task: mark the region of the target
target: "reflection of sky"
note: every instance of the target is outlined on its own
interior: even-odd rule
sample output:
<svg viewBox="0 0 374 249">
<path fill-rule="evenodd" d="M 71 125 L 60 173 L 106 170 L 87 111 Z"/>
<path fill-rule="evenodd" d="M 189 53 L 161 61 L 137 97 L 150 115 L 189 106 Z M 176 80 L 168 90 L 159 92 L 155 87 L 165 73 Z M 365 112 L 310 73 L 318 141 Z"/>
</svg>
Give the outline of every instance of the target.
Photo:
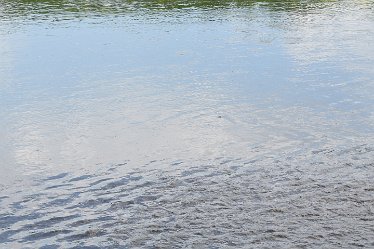
<svg viewBox="0 0 374 249">
<path fill-rule="evenodd" d="M 0 40 L 0 85 L 1 89 L 4 89 L 5 87 L 9 87 L 11 75 L 10 75 L 12 67 L 14 64 L 11 43 L 7 38 L 6 36 L 2 36 Z"/>
<path fill-rule="evenodd" d="M 107 23 L 77 22 L 52 26 L 46 25 L 27 25 L 20 31 L 0 38 L 0 42 L 5 43 L 7 38 L 17 41 L 16 49 L 8 57 L 6 46 L 2 46 L 1 74 L 8 71 L 10 88 L 1 86 L 1 126 L 8 148 L 0 152 L 1 159 L 6 158 L 10 167 L 17 165 L 35 172 L 42 168 L 89 167 L 98 164 L 118 163 L 129 159 L 137 164 L 164 159 L 170 160 L 208 158 L 230 155 L 240 157 L 250 157 L 262 153 L 269 153 L 288 148 L 341 144 L 358 139 L 371 132 L 370 121 L 373 111 L 368 104 L 372 103 L 371 86 L 360 81 L 372 82 L 373 49 L 365 44 L 372 42 L 372 21 L 364 10 L 351 21 L 353 9 L 341 16 L 332 9 L 327 8 L 318 13 L 301 16 L 291 14 L 277 14 L 278 24 L 274 24 L 271 16 L 259 9 L 237 13 L 230 17 L 226 12 L 224 21 L 214 22 L 168 22 L 167 16 L 161 24 L 135 21 L 124 17 Z M 360 98 L 359 89 L 369 96 L 365 99 Z M 337 19 L 335 24 L 330 22 L 331 17 Z M 359 30 L 353 23 L 361 23 Z"/>
<path fill-rule="evenodd" d="M 0 41 L 0 121 L 8 114 L 8 110 L 9 106 L 6 101 L 8 93 L 11 87 L 11 76 L 12 68 L 14 64 L 14 60 L 12 52 L 12 43 L 8 40 L 6 36 L 1 36 Z M 13 161 L 9 142 L 9 130 L 8 124 L 4 122 L 0 122 L 0 164 L 13 164 Z M 8 174 L 11 169 L 0 167 L 0 182 L 5 182 Z M 0 9 L 0 15 L 1 13 L 1 7 Z"/>
<path fill-rule="evenodd" d="M 335 63 L 340 63 L 336 66 L 345 66 L 345 70 L 353 71 L 356 69 L 373 74 L 374 47 L 371 45 L 374 41 L 374 29 L 373 25 L 374 17 L 372 9 L 366 9 L 360 4 L 344 1 L 339 8 L 333 7 L 325 9 L 323 15 L 320 13 L 311 13 L 306 16 L 296 16 L 292 21 L 291 28 L 286 40 L 290 53 L 299 61 L 306 64 L 311 64 L 320 62 Z"/>
<path fill-rule="evenodd" d="M 297 84 L 305 86 L 311 95 L 321 96 L 325 99 L 321 101 L 326 107 L 333 108 L 349 112 L 361 112 L 363 116 L 372 115 L 374 101 L 373 97 L 374 91 L 373 81 L 374 77 L 374 48 L 370 45 L 374 43 L 374 13 L 366 1 L 360 3 L 343 1 L 323 10 L 323 12 L 313 13 L 306 15 L 294 17 L 285 34 L 285 47 L 289 53 L 297 61 L 299 75 L 292 80 Z"/>
</svg>

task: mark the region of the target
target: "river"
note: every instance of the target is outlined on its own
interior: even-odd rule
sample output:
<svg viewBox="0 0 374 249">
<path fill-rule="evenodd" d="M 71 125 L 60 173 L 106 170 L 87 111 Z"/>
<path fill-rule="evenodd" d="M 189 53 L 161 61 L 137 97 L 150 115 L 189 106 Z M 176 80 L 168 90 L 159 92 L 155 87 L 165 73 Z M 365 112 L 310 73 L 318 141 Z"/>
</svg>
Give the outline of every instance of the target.
<svg viewBox="0 0 374 249">
<path fill-rule="evenodd" d="M 138 1 L 0 0 L 0 248 L 337 248 L 374 247 L 374 3 L 368 0 L 352 1 L 290 1 L 196 0 Z"/>
</svg>

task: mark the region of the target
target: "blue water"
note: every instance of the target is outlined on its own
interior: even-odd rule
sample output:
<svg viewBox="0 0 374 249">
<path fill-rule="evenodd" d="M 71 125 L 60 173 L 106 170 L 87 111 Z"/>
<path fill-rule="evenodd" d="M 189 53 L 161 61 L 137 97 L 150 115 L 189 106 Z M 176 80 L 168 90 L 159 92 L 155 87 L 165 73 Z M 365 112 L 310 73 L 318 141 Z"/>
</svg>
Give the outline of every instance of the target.
<svg viewBox="0 0 374 249">
<path fill-rule="evenodd" d="M 374 133 L 374 5 L 371 1 L 291 1 L 156 2 L 104 1 L 0 1 L 0 203 L 4 225 L 0 234 L 0 247 L 42 246 L 46 245 L 66 247 L 92 245 L 84 239 L 91 238 L 94 245 L 101 247 L 192 247 L 196 248 L 243 247 L 247 245 L 292 247 L 296 241 L 301 248 L 307 235 L 299 231 L 292 235 L 292 222 L 300 222 L 299 228 L 313 226 L 305 243 L 317 248 L 321 246 L 351 248 L 355 244 L 373 246 L 370 236 L 372 192 L 372 153 Z M 196 218 L 211 224 L 210 212 L 223 219 L 216 223 L 223 235 L 208 228 L 196 227 L 204 236 L 191 237 L 193 225 L 179 225 L 155 233 L 162 237 L 150 237 L 153 220 L 147 214 L 157 215 L 160 206 L 167 218 L 186 222 Z M 101 229 L 77 235 L 79 219 L 87 220 L 83 212 L 89 213 Z M 65 216 L 59 208 L 75 204 L 66 214 L 69 220 L 76 219 L 78 223 L 56 225 L 53 216 Z M 192 203 L 187 207 L 193 213 L 200 208 L 201 218 L 184 217 L 179 201 L 184 198 Z M 118 238 L 105 227 L 132 229 L 138 239 L 126 237 Z M 339 229 L 335 240 L 329 241 L 327 225 L 333 218 L 334 212 L 340 215 L 332 229 Z M 246 218 L 255 220 L 251 235 L 238 235 Z M 127 187 L 129 174 L 138 176 L 146 182 L 137 188 Z M 354 193 L 360 202 L 368 203 L 367 209 L 342 202 Z M 222 191 L 226 197 L 227 209 L 212 211 Z M 135 215 L 136 225 L 117 220 L 123 212 Z M 299 218 L 306 213 L 325 212 L 325 218 L 310 220 Z M 318 208 L 332 205 L 331 209 L 309 210 L 308 196 L 312 196 Z M 259 186 L 276 191 L 280 204 L 262 191 Z M 171 235 L 179 229 L 188 243 L 184 244 Z M 42 204 L 59 196 L 58 204 L 44 208 Z M 132 203 L 128 209 L 118 209 L 117 201 Z M 357 242 L 350 228 L 361 225 Z M 261 204 L 270 220 L 258 218 Z M 282 233 L 266 237 L 266 231 L 275 231 L 282 226 Z M 106 201 L 91 200 L 92 195 L 105 195 Z M 354 212 L 362 214 L 360 222 L 350 219 Z M 273 212 L 289 218 L 290 223 L 280 221 Z M 109 184 L 97 189 L 95 182 L 102 180 Z M 234 208 L 238 199 L 248 210 Z M 204 195 L 183 197 L 188 191 Z M 194 191 L 195 186 L 205 188 L 207 192 Z M 289 203 L 296 203 L 301 209 L 294 210 Z M 305 202 L 293 199 L 296 192 Z M 258 198 L 251 195 L 250 188 L 254 189 Z M 53 220 L 40 223 L 43 217 Z M 102 212 L 114 215 L 102 217 Z M 169 200 L 159 201 L 160 195 Z M 150 191 L 152 197 L 143 197 Z M 231 221 L 230 214 L 238 217 Z M 272 220 L 274 227 L 267 227 Z"/>
</svg>

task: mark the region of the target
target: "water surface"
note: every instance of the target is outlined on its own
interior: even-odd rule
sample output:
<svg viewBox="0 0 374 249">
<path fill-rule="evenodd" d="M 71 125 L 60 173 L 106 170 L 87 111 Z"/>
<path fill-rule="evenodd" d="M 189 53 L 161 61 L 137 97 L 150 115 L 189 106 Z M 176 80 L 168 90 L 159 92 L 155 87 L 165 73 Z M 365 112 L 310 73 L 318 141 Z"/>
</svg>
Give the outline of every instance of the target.
<svg viewBox="0 0 374 249">
<path fill-rule="evenodd" d="M 373 217 L 374 63 L 374 5 L 372 1 L 112 1 L 0 1 L 0 193 L 1 218 L 0 245 L 7 247 L 77 247 L 81 246 L 167 248 L 183 247 L 202 248 L 274 247 L 351 248 L 355 246 L 373 246 Z"/>
</svg>

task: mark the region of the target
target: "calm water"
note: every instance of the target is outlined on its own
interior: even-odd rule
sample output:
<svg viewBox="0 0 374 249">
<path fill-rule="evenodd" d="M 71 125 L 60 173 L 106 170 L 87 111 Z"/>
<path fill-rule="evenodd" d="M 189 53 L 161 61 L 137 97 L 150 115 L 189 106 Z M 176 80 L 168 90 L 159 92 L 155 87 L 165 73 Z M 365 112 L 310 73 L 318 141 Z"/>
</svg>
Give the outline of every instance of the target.
<svg viewBox="0 0 374 249">
<path fill-rule="evenodd" d="M 374 1 L 314 1 L 124 1 L 53 1 L 0 0 L 0 248 L 298 248 L 337 248 L 374 247 Z"/>
</svg>

